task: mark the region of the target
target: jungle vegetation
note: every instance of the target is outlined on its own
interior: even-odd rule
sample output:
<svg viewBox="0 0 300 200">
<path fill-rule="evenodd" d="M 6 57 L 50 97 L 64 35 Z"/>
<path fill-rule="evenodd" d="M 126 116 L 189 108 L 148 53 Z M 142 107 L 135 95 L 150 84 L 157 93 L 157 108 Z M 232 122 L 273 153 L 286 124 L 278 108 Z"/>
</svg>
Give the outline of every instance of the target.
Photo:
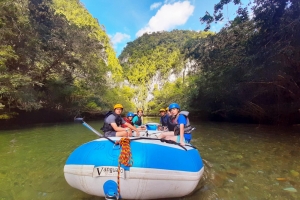
<svg viewBox="0 0 300 200">
<path fill-rule="evenodd" d="M 168 76 L 170 70 L 182 70 L 191 65 L 191 70 L 187 77 L 178 75 L 175 82 L 166 81 L 163 85 L 152 85 L 154 98 L 150 101 L 140 98 L 139 100 L 147 103 L 146 109 L 153 113 L 174 101 L 178 102 L 195 115 L 205 116 L 211 119 L 241 122 L 247 122 L 290 125 L 296 123 L 300 123 L 300 17 L 300 2 L 296 0 L 254 0 L 252 7 L 243 6 L 239 0 L 221 1 L 214 6 L 215 11 L 212 15 L 208 12 L 199 20 L 207 25 L 206 30 L 210 29 L 211 23 L 223 20 L 223 8 L 226 4 L 231 3 L 240 5 L 235 19 L 227 22 L 226 26 L 218 33 L 205 35 L 204 32 L 195 33 L 186 39 L 181 38 L 176 41 L 174 35 L 181 31 L 174 31 L 170 33 L 164 33 L 146 34 L 127 46 L 120 57 L 121 62 L 127 72 L 126 77 L 131 84 L 135 85 L 144 98 L 151 88 L 146 85 L 158 72 Z M 165 38 L 166 34 L 173 35 L 170 40 Z M 176 44 L 167 43 L 173 39 Z M 164 57 L 167 52 L 168 56 Z M 165 75 L 162 79 L 166 79 Z"/>
<path fill-rule="evenodd" d="M 300 6 L 300 1 L 296 0 L 254 0 L 251 9 L 242 6 L 239 0 L 232 0 L 225 1 L 221 0 L 220 3 L 216 4 L 212 15 L 208 13 L 199 19 L 203 22 L 207 24 L 207 29 L 210 29 L 210 24 L 223 19 L 222 10 L 225 4 L 232 2 L 236 4 L 240 4 L 240 8 L 237 10 L 238 16 L 232 21 L 216 35 L 212 35 L 203 40 L 199 40 L 187 45 L 188 51 L 187 57 L 195 59 L 200 67 L 201 71 L 195 80 L 192 94 L 190 94 L 189 106 L 191 106 L 198 101 L 196 110 L 204 110 L 218 118 L 230 121 L 239 121 L 261 123 L 289 125 L 291 124 L 300 123 Z M 253 12 L 250 18 L 249 11 Z"/>
<path fill-rule="evenodd" d="M 0 119 L 7 119 L 15 117 L 22 113 L 28 113 L 36 111 L 64 112 L 74 115 L 83 112 L 103 112 L 111 109 L 114 103 L 121 101 L 127 108 L 132 108 L 133 104 L 126 95 L 132 96 L 130 88 L 120 85 L 123 80 L 121 67 L 107 35 L 104 27 L 100 26 L 97 20 L 93 18 L 78 0 L 2 0 L 0 6 Z"/>
<path fill-rule="evenodd" d="M 242 5 L 240 0 L 221 0 L 214 8 L 214 13 L 205 13 L 198 21 L 207 25 L 205 31 L 174 30 L 170 32 L 147 33 L 128 44 L 117 59 L 103 26 L 87 12 L 78 0 L 1 0 L 0 8 L 0 118 L 5 119 L 37 110 L 63 111 L 73 114 L 81 112 L 94 113 L 106 112 L 116 103 L 123 103 L 127 111 L 134 111 L 138 108 L 143 108 L 146 114 L 157 115 L 160 108 L 164 108 L 172 102 L 176 102 L 195 116 L 216 120 L 290 125 L 300 122 L 300 2 L 296 0 L 255 0 L 249 5 Z M 224 20 L 223 7 L 230 3 L 240 5 L 235 19 L 227 22 L 226 26 L 217 33 L 209 31 L 211 23 Z"/>
<path fill-rule="evenodd" d="M 132 42 L 129 42 L 122 52 L 119 58 L 124 71 L 124 77 L 128 82 L 130 87 L 134 89 L 134 104 L 143 109 L 148 114 L 157 114 L 159 109 L 162 107 L 167 107 L 168 102 L 176 101 L 184 97 L 183 92 L 183 87 L 182 83 L 187 75 L 194 73 L 196 69 L 187 66 L 189 60 L 185 58 L 185 54 L 181 52 L 185 47 L 186 43 L 191 40 L 200 40 L 208 35 L 213 34 L 212 32 L 200 32 L 184 30 L 174 30 L 170 32 L 156 32 L 149 34 L 146 33 Z"/>
</svg>

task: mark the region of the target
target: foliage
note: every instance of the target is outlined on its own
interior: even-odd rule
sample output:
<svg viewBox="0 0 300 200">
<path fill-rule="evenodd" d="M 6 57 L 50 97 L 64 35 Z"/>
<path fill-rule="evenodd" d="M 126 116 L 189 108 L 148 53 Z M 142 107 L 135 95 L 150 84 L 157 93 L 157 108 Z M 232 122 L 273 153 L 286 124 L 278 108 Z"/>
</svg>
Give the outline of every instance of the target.
<svg viewBox="0 0 300 200">
<path fill-rule="evenodd" d="M 216 116 L 230 120 L 244 120 L 265 123 L 290 124 L 299 122 L 300 92 L 299 88 L 300 82 L 299 75 L 300 36 L 299 38 L 300 24 L 300 1 L 277 0 L 273 1 L 265 0 L 255 0 L 252 9 L 254 14 L 254 18 L 250 20 L 247 16 L 241 17 L 241 15 L 231 22 L 230 26 L 223 29 L 217 34 L 188 47 L 188 57 L 197 60 L 197 65 L 200 69 L 195 84 L 196 88 L 192 93 L 190 100 L 190 105 L 197 101 L 201 102 L 198 110 L 204 110 Z M 221 12 L 222 6 L 232 1 L 221 1 L 215 8 L 215 13 Z M 209 23 L 208 18 L 202 18 L 202 21 Z M 240 13 L 245 14 L 247 9 L 245 9 Z M 215 15 L 213 20 L 218 20 Z"/>
<path fill-rule="evenodd" d="M 222 21 L 224 19 L 222 11 L 223 11 L 223 7 L 227 4 L 232 3 L 234 3 L 234 5 L 239 5 L 238 12 L 237 10 L 238 15 L 235 20 L 236 21 L 238 21 L 243 22 L 248 20 L 248 13 L 246 8 L 242 8 L 241 6 L 242 6 L 241 0 L 220 0 L 220 2 L 214 5 L 214 12 L 212 16 L 209 12 L 206 12 L 204 16 L 200 18 L 200 20 L 202 23 L 206 23 L 206 27 L 205 29 L 206 31 L 210 29 L 211 25 L 210 24 L 214 22 Z"/>
<path fill-rule="evenodd" d="M 188 84 L 184 84 L 182 78 L 178 78 L 177 80 L 171 83 L 169 82 L 166 83 L 160 91 L 156 86 L 153 93 L 154 97 L 154 99 L 153 100 L 149 102 L 149 114 L 157 114 L 159 110 L 159 109 L 168 107 L 170 103 L 176 102 L 180 104 L 182 109 L 186 109 L 187 107 L 186 102 L 187 104 L 187 99 L 188 95 L 187 94 Z"/>
<path fill-rule="evenodd" d="M 211 33 L 191 31 L 174 30 L 170 32 L 158 32 L 150 34 L 145 34 L 139 38 L 132 42 L 128 43 L 126 47 L 119 57 L 119 59 L 123 67 L 125 77 L 131 85 L 131 87 L 135 88 L 135 96 L 133 100 L 136 106 L 145 110 L 149 113 L 155 113 L 155 109 L 152 105 L 156 98 L 160 98 L 155 95 L 154 90 L 155 83 L 157 84 L 157 88 L 163 88 L 164 84 L 168 82 L 171 75 L 175 76 L 176 78 L 181 77 L 184 72 L 186 62 L 184 59 L 184 48 L 186 43 L 193 39 L 204 38 Z M 174 93 L 179 92 L 175 90 Z"/>
<path fill-rule="evenodd" d="M 122 77 L 122 69 L 117 58 L 115 53 L 111 45 L 108 37 L 104 30 L 104 26 L 99 26 L 97 19 L 93 18 L 85 8 L 80 4 L 78 0 L 54 0 L 55 13 L 61 14 L 65 16 L 67 20 L 73 23 L 80 28 L 87 29 L 89 37 L 96 39 L 99 44 L 104 48 L 97 53 L 101 53 L 101 59 L 104 60 L 107 65 L 107 69 L 112 72 L 112 77 L 115 81 L 119 81 L 123 80 Z"/>
<path fill-rule="evenodd" d="M 43 108 L 54 110 L 66 110 L 71 113 L 81 111 L 87 111 L 92 112 L 105 110 L 103 99 L 100 97 L 109 88 L 115 85 L 109 85 L 106 74 L 111 73 L 110 81 L 118 82 L 122 81 L 122 69 L 110 44 L 109 38 L 102 27 L 98 23 L 77 0 L 22 0 L 12 1 L 4 0 L 0 2 L 0 82 L 0 103 L 6 106 L 0 111 L 4 113 L 18 112 L 21 110 L 29 111 Z"/>
<path fill-rule="evenodd" d="M 134 90 L 131 88 L 127 86 L 123 86 L 119 88 L 112 88 L 104 93 L 102 97 L 102 100 L 106 108 L 106 111 L 112 110 L 114 105 L 118 103 L 120 103 L 122 104 L 124 108 L 124 112 L 123 114 L 128 112 L 131 111 L 131 112 L 135 111 L 135 107 L 131 100 L 134 94 Z"/>
<path fill-rule="evenodd" d="M 118 60 L 103 27 L 88 12 L 77 0 L 1 0 L 0 8 L 0 119 L 8 119 L 17 115 L 22 110 L 28 111 L 40 109 L 66 110 L 74 114 L 82 111 L 103 113 L 112 109 L 114 104 L 121 103 L 125 108 L 124 113 L 142 108 L 149 114 L 156 114 L 160 108 L 165 108 L 170 102 L 177 102 L 185 109 L 199 113 L 203 112 L 224 120 L 284 124 L 300 123 L 300 35 L 300 2 L 296 0 L 254 0 L 252 8 L 253 18 L 249 18 L 249 7 L 242 7 L 240 0 L 221 0 L 215 7 L 212 15 L 208 12 L 199 20 L 209 28 L 211 23 L 223 20 L 223 7 L 229 3 L 240 5 L 237 11 L 237 17 L 218 33 L 177 30 L 145 34 L 127 45 Z"/>
</svg>

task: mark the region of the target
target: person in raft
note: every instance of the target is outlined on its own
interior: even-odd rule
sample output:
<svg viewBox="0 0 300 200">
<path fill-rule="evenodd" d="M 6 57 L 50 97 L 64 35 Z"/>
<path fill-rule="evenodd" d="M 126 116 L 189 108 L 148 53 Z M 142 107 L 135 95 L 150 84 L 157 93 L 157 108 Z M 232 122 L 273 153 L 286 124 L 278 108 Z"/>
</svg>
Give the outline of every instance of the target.
<svg viewBox="0 0 300 200">
<path fill-rule="evenodd" d="M 121 116 L 121 114 L 123 110 L 123 106 L 120 104 L 116 104 L 114 107 L 114 111 L 109 111 L 105 116 L 103 127 L 101 129 L 106 137 L 127 137 L 132 136 L 132 130 L 136 131 L 136 136 L 139 136 L 140 134 L 137 128 L 133 126 L 129 123 L 124 120 Z M 124 123 L 127 127 L 125 128 L 121 127 Z"/>
<path fill-rule="evenodd" d="M 167 107 L 166 110 L 168 116 L 171 116 L 171 114 L 169 110 L 169 107 Z"/>
<path fill-rule="evenodd" d="M 135 127 L 138 127 L 142 129 L 140 130 L 146 130 L 146 127 L 144 126 L 142 126 L 142 119 L 143 111 L 142 109 L 138 109 L 137 112 L 137 114 L 133 117 L 132 121 Z"/>
<path fill-rule="evenodd" d="M 167 111 L 163 108 L 162 107 L 159 111 L 160 117 L 161 115 L 160 120 L 161 127 L 160 125 L 159 130 L 163 131 L 167 131 L 168 129 L 167 130 L 169 115 L 165 112 Z"/>
<path fill-rule="evenodd" d="M 135 115 L 133 114 L 135 113 L 129 112 L 128 112 L 126 116 L 127 117 L 123 117 L 124 121 L 125 121 L 133 126 L 134 126 L 132 120 Z M 122 123 L 122 127 L 125 128 L 128 126 L 124 124 L 123 125 Z"/>
<path fill-rule="evenodd" d="M 128 112 L 126 116 L 127 117 L 123 117 L 124 121 L 125 121 L 133 126 L 135 125 L 133 123 L 132 120 L 135 115 L 134 113 L 130 112 Z M 145 128 L 143 127 L 135 127 L 139 130 L 145 130 Z M 129 127 L 125 124 L 122 124 L 123 129 L 124 128 Z"/>
<path fill-rule="evenodd" d="M 169 121 L 174 128 L 174 131 L 163 132 L 157 137 L 160 139 L 164 138 L 164 139 L 168 140 L 172 140 L 178 143 L 183 146 L 185 144 L 190 142 L 191 136 L 192 127 L 190 125 L 188 117 L 186 115 L 179 113 L 180 111 L 180 106 L 176 103 L 171 103 L 169 106 L 169 112 L 170 110 L 172 116 L 170 117 L 171 119 Z"/>
</svg>

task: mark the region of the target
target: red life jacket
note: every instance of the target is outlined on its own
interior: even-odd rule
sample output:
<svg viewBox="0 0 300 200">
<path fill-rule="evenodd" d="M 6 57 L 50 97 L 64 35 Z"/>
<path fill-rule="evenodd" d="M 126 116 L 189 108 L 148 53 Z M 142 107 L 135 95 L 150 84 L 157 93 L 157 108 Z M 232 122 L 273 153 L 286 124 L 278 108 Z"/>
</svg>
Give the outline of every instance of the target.
<svg viewBox="0 0 300 200">
<path fill-rule="evenodd" d="M 132 121 L 127 118 L 128 117 L 123 117 L 124 120 L 128 123 L 132 125 L 133 125 Z M 124 128 L 128 127 L 124 124 L 122 124 L 122 127 Z"/>
</svg>

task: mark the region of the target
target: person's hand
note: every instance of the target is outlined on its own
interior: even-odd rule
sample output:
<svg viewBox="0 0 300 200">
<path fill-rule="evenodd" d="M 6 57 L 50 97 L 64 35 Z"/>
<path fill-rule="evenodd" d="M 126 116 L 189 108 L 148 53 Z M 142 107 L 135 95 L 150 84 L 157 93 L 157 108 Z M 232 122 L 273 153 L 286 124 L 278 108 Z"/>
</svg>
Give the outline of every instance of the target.
<svg viewBox="0 0 300 200">
<path fill-rule="evenodd" d="M 159 131 L 163 131 L 163 127 L 159 125 L 158 128 Z"/>
<path fill-rule="evenodd" d="M 140 136 L 140 133 L 137 129 L 136 134 L 136 136 Z"/>
<path fill-rule="evenodd" d="M 181 147 L 182 146 L 185 146 L 185 143 L 184 142 L 180 142 Z"/>
<path fill-rule="evenodd" d="M 128 133 L 127 131 L 128 135 L 128 137 L 132 137 L 132 131 L 129 127 L 128 129 Z"/>
<path fill-rule="evenodd" d="M 142 125 L 138 128 L 140 128 L 140 130 L 146 130 L 146 126 L 144 125 Z"/>
</svg>

